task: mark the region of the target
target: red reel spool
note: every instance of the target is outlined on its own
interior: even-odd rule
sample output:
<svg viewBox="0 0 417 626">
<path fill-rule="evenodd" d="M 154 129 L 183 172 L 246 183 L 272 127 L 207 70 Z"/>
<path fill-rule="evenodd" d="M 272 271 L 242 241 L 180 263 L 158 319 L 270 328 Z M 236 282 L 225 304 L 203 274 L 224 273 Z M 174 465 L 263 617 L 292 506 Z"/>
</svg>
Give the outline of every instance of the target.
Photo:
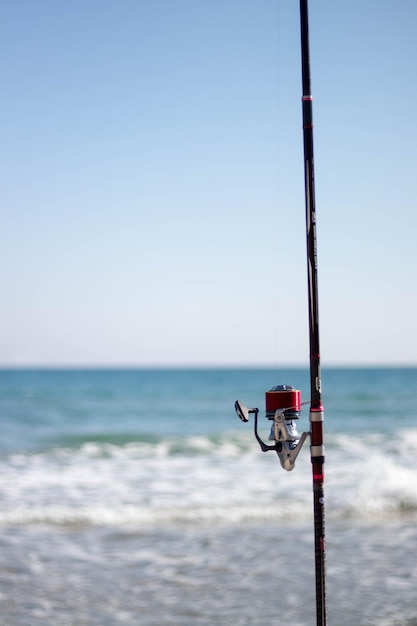
<svg viewBox="0 0 417 626">
<path fill-rule="evenodd" d="M 298 415 L 294 415 L 294 413 L 299 413 L 301 409 L 301 391 L 286 385 L 281 385 L 270 389 L 272 390 L 266 392 L 265 396 L 266 410 L 267 417 L 272 419 L 276 410 L 283 409 L 288 409 L 293 414 L 292 417 L 298 417 Z"/>
</svg>

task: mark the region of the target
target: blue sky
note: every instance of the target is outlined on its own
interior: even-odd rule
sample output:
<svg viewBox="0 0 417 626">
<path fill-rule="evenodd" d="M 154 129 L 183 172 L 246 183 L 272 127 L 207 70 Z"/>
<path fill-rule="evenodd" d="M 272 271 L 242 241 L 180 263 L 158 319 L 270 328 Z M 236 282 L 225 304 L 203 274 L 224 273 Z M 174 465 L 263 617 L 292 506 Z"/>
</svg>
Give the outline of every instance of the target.
<svg viewBox="0 0 417 626">
<path fill-rule="evenodd" d="M 308 352 L 298 0 L 70 0 L 15 0 L 1 3 L 0 24 L 2 113 L 1 120 L 1 262 L 0 365 L 264 365 L 308 364 Z M 310 0 L 310 22 L 318 232 L 321 350 L 323 364 L 417 364 L 416 127 L 417 3 L 413 0 L 353 0 L 349 3 Z"/>
</svg>

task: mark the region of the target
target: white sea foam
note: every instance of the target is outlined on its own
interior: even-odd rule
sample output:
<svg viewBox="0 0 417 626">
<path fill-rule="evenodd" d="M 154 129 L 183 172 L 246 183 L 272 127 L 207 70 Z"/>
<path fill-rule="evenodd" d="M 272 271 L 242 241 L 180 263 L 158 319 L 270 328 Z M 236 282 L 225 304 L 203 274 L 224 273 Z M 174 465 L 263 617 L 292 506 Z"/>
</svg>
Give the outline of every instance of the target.
<svg viewBox="0 0 417 626">
<path fill-rule="evenodd" d="M 34 454 L 13 454 L 0 462 L 1 494 L 0 523 L 44 522 L 58 524 L 128 524 L 145 525 L 178 521 L 235 522 L 246 519 L 299 519 L 311 516 L 311 484 L 308 446 L 301 452 L 294 470 L 288 474 L 282 470 L 274 453 L 263 454 L 249 435 L 231 435 L 215 438 L 196 436 L 185 440 L 166 439 L 155 442 L 132 442 L 119 446 L 107 443 L 85 442 L 77 449 L 59 448 Z M 417 484 L 415 480 L 415 447 L 417 443 L 417 431 L 399 433 L 394 441 L 371 435 L 351 437 L 334 435 L 328 437 L 326 472 L 326 513 L 331 517 L 382 515 L 417 509 Z"/>
</svg>

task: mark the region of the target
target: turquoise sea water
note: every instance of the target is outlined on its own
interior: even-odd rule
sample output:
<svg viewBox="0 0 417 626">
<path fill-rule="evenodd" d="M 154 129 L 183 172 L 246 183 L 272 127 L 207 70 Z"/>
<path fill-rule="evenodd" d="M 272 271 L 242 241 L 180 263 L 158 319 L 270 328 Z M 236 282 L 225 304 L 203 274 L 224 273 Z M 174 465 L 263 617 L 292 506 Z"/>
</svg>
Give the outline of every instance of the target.
<svg viewBox="0 0 417 626">
<path fill-rule="evenodd" d="M 0 624 L 6 626 L 80 624 L 100 626 L 118 624 L 239 625 L 290 624 L 302 626 L 315 623 L 311 475 L 308 446 L 301 452 L 293 472 L 283 472 L 274 453 L 262 453 L 253 436 L 252 425 L 240 422 L 232 409 L 236 398 L 263 411 L 264 392 L 277 384 L 290 384 L 302 390 L 302 401 L 308 400 L 308 371 L 299 369 L 100 370 L 0 370 L 0 532 Z M 326 493 L 329 623 L 360 626 L 397 624 L 411 626 L 417 618 L 417 419 L 417 368 L 391 369 L 328 369 L 323 371 L 323 398 L 325 409 Z M 308 406 L 298 423 L 298 431 L 308 430 Z M 266 440 L 270 423 L 260 417 Z"/>
</svg>

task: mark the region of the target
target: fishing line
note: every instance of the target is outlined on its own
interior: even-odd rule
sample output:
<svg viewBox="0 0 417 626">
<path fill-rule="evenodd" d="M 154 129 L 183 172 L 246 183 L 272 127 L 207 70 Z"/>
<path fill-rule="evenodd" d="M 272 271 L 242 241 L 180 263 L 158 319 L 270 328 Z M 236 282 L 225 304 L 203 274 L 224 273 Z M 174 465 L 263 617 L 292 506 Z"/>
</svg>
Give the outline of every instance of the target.
<svg viewBox="0 0 417 626">
<path fill-rule="evenodd" d="M 281 323 L 280 316 L 279 295 L 282 291 L 281 273 L 280 268 L 281 264 L 280 211 L 282 189 L 281 180 L 281 164 L 283 163 L 281 141 L 280 142 L 282 117 L 281 114 L 281 91 L 280 87 L 282 79 L 282 21 L 281 2 L 277 2 L 277 29 L 278 33 L 277 40 L 276 81 L 277 98 L 276 125 L 277 130 L 276 143 L 276 154 L 277 170 L 276 177 L 275 238 L 274 281 L 275 291 L 273 300 L 274 304 L 273 310 L 277 313 L 273 316 L 275 321 L 274 328 L 274 349 L 275 347 L 274 361 L 277 371 L 279 370 L 280 354 L 280 347 L 282 344 L 282 333 L 281 329 L 284 325 Z"/>
</svg>

